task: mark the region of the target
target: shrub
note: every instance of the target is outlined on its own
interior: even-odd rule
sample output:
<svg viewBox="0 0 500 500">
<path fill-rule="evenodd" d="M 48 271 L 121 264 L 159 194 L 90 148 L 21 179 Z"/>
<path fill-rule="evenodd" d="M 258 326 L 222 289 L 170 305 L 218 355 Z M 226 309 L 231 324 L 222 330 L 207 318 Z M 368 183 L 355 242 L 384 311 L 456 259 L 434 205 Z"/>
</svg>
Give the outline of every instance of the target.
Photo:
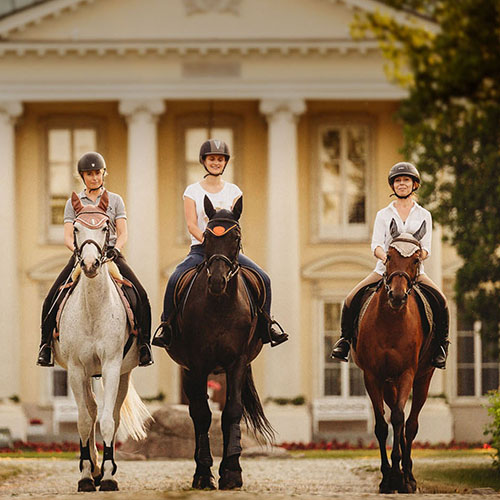
<svg viewBox="0 0 500 500">
<path fill-rule="evenodd" d="M 493 419 L 485 428 L 484 433 L 486 435 L 491 435 L 491 445 L 496 451 L 494 455 L 494 466 L 500 469 L 500 393 L 497 391 L 490 391 L 488 394 L 488 403 L 486 406 L 488 413 Z"/>
</svg>

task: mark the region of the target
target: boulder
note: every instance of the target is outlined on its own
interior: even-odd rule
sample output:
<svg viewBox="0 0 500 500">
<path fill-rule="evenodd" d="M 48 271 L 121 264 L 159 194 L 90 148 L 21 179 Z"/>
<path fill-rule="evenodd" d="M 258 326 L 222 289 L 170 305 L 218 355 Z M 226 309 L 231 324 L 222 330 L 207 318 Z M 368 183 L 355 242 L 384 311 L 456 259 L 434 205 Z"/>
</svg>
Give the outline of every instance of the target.
<svg viewBox="0 0 500 500">
<path fill-rule="evenodd" d="M 193 424 L 186 405 L 167 405 L 153 413 L 154 420 L 150 425 L 147 437 L 139 442 L 129 439 L 120 447 L 120 452 L 128 455 L 133 454 L 151 459 L 160 458 L 193 458 L 195 447 Z M 222 456 L 223 445 L 221 427 L 221 411 L 213 411 L 210 432 L 210 440 L 212 455 L 218 457 Z M 259 450 L 259 442 L 247 431 L 246 427 L 242 422 L 242 436 L 241 443 L 243 450 L 248 449 Z M 271 447 L 263 447 L 262 454 L 268 450 L 272 453 Z"/>
</svg>

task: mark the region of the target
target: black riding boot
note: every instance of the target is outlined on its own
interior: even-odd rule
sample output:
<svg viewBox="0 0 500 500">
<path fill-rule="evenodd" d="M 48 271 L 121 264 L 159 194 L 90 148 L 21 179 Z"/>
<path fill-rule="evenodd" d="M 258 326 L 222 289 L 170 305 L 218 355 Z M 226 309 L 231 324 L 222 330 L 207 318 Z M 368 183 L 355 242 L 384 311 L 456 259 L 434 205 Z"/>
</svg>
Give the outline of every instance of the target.
<svg viewBox="0 0 500 500">
<path fill-rule="evenodd" d="M 335 344 L 331 353 L 331 357 L 347 362 L 351 344 L 354 333 L 354 319 L 352 316 L 351 308 L 344 303 L 341 314 L 341 337 Z"/>
<path fill-rule="evenodd" d="M 448 352 L 449 340 L 449 311 L 446 305 L 440 312 L 440 316 L 439 321 L 436 326 L 436 336 L 438 343 L 438 347 L 436 352 L 431 362 L 433 366 L 439 369 L 445 369 Z"/>
<path fill-rule="evenodd" d="M 141 315 L 143 318 L 140 322 L 140 326 L 138 329 L 138 338 L 137 338 L 139 354 L 139 366 L 142 367 L 148 366 L 154 363 L 152 355 L 150 343 L 151 327 L 151 318 L 149 306 L 149 302 L 141 311 Z"/>
<path fill-rule="evenodd" d="M 171 320 L 162 321 L 156 330 L 152 341 L 152 345 L 159 347 L 167 348 L 170 346 L 172 339 L 172 333 L 173 335 L 171 324 Z"/>
<path fill-rule="evenodd" d="M 52 367 L 54 366 L 53 354 L 52 343 L 52 335 L 53 329 L 52 325 L 47 324 L 50 318 L 46 318 L 48 319 L 42 324 L 41 331 L 41 342 L 37 360 L 36 364 L 39 366 Z"/>
</svg>

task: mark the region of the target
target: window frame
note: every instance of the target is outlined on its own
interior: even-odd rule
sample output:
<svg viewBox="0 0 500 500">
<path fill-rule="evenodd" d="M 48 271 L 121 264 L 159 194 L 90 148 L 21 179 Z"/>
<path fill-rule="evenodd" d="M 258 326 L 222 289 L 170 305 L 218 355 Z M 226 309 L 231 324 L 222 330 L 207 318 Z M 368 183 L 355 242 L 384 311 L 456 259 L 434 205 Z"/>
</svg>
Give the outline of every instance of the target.
<svg viewBox="0 0 500 500">
<path fill-rule="evenodd" d="M 371 228 L 369 223 L 372 219 L 375 194 L 370 191 L 369 186 L 373 186 L 375 158 L 375 119 L 369 114 L 321 114 L 313 117 L 312 121 L 310 146 L 312 169 L 313 173 L 311 187 L 311 212 L 314 216 L 311 222 L 311 243 L 354 242 L 364 242 L 369 241 Z M 322 227 L 321 218 L 321 205 L 320 201 L 321 185 L 320 154 L 320 137 L 321 131 L 328 127 L 344 129 L 351 126 L 358 126 L 365 127 L 367 132 L 367 151 L 365 193 L 365 224 L 348 224 L 327 230 Z"/>
<path fill-rule="evenodd" d="M 206 112 L 186 113 L 176 116 L 176 144 L 179 146 L 176 149 L 176 164 L 183 167 L 177 170 L 177 184 L 176 188 L 177 208 L 177 220 L 176 243 L 180 245 L 190 244 L 191 240 L 185 224 L 184 209 L 182 196 L 187 186 L 187 173 L 185 165 L 186 131 L 191 128 L 209 128 L 208 124 L 211 122 L 210 128 L 230 128 L 233 132 L 233 147 L 231 153 L 231 167 L 233 167 L 233 183 L 237 184 L 244 192 L 241 182 L 243 176 L 241 171 L 242 161 L 241 162 L 243 148 L 241 143 L 242 135 L 242 119 L 240 115 L 229 113 L 214 113 L 212 117 L 208 111 Z M 200 164 L 200 180 L 204 173 L 203 167 Z M 234 168 L 234 161 L 238 162 L 238 168 Z"/>
<path fill-rule="evenodd" d="M 83 129 L 87 128 L 94 129 L 96 134 L 96 150 L 100 152 L 106 157 L 106 152 L 104 146 L 106 142 L 104 134 L 105 126 L 105 119 L 98 117 L 89 115 L 75 114 L 70 115 L 51 115 L 42 118 L 39 123 L 39 135 L 41 139 L 42 177 L 43 194 L 40 198 L 40 214 L 42 218 L 40 225 L 41 231 L 40 238 L 41 244 L 56 245 L 60 245 L 64 244 L 63 240 L 64 230 L 63 225 L 57 226 L 51 224 L 50 203 L 50 176 L 49 153 L 49 133 L 51 129 L 66 129 L 71 131 L 72 134 L 75 129 Z M 69 198 L 72 193 L 68 193 Z"/>
<path fill-rule="evenodd" d="M 326 368 L 325 355 L 325 334 L 326 330 L 324 320 L 324 307 L 326 303 L 334 303 L 339 304 L 341 310 L 345 295 L 331 294 L 321 294 L 316 299 L 315 315 L 316 319 L 317 341 L 318 350 L 317 355 L 319 360 L 317 372 L 317 398 L 322 399 L 357 402 L 360 401 L 367 401 L 368 397 L 366 392 L 362 395 L 350 395 L 350 371 L 354 365 L 359 371 L 359 367 L 350 359 L 349 363 L 343 363 L 339 362 L 341 382 L 340 383 L 340 395 L 325 395 L 325 372 Z"/>
</svg>

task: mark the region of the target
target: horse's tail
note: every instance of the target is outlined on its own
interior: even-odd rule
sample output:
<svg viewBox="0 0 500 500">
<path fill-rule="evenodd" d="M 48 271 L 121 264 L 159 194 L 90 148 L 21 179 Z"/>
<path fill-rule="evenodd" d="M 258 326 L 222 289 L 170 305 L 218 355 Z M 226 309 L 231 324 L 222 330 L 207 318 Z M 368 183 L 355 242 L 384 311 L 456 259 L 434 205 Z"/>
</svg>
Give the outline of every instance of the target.
<svg viewBox="0 0 500 500">
<path fill-rule="evenodd" d="M 256 389 L 254 384 L 251 367 L 249 364 L 247 371 L 242 390 L 243 416 L 246 424 L 252 431 L 256 437 L 260 435 L 266 443 L 274 444 L 275 440 L 275 432 L 271 424 L 266 417 Z"/>
<path fill-rule="evenodd" d="M 120 411 L 120 434 L 129 437 L 129 436 L 138 441 L 146 437 L 146 425 L 149 420 L 153 420 L 152 416 L 138 394 L 133 385 L 132 380 L 130 381 L 127 394 Z"/>
</svg>

